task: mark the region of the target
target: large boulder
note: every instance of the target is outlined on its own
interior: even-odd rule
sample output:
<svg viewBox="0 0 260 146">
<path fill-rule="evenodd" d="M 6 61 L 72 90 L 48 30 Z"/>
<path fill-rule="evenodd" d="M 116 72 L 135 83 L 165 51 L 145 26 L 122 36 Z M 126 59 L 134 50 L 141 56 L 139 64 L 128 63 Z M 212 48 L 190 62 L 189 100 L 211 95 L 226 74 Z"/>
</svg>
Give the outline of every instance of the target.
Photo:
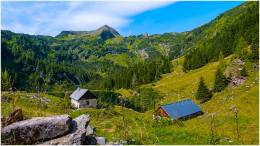
<svg viewBox="0 0 260 146">
<path fill-rule="evenodd" d="M 5 127 L 1 130 L 1 140 L 2 144 L 33 144 L 37 142 L 55 138 L 59 136 L 64 135 L 70 132 L 71 118 L 67 115 L 58 115 L 60 116 L 44 117 L 38 117 L 14 123 Z"/>
<path fill-rule="evenodd" d="M 8 126 L 9 125 L 15 122 L 17 122 L 23 120 L 23 116 L 22 109 L 18 109 L 16 110 L 15 110 L 12 112 L 6 117 L 2 118 L 2 127 Z"/>
<path fill-rule="evenodd" d="M 84 144 L 84 142 L 86 138 L 86 133 L 88 129 L 88 127 L 87 129 L 90 120 L 88 115 L 83 114 L 83 115 L 80 116 L 74 119 L 73 119 L 71 123 L 72 129 L 71 133 L 68 134 L 62 137 L 41 143 L 41 144 L 46 145 L 80 145 Z"/>
</svg>

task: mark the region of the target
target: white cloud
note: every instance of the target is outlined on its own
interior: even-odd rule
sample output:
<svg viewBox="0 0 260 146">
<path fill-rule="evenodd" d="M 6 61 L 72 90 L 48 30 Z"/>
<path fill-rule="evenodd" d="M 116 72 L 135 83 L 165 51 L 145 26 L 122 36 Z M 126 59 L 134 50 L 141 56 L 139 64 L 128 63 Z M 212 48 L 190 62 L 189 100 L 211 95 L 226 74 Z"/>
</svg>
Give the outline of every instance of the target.
<svg viewBox="0 0 260 146">
<path fill-rule="evenodd" d="M 34 34 L 38 34 L 57 35 L 60 31 L 65 30 L 92 30 L 106 24 L 111 26 L 117 29 L 124 26 L 128 25 L 132 21 L 130 17 L 139 14 L 146 11 L 162 7 L 173 2 L 161 2 L 157 1 L 147 2 L 146 1 L 140 2 L 137 1 L 133 2 L 119 1 L 121 2 L 100 2 L 80 1 L 78 2 L 35 2 L 21 3 L 24 5 L 10 5 L 2 5 L 2 8 L 7 12 L 2 14 L 2 24 L 3 28 L 13 30 L 11 31 L 20 32 Z M 12 21 L 10 22 L 4 22 L 6 21 Z"/>
</svg>

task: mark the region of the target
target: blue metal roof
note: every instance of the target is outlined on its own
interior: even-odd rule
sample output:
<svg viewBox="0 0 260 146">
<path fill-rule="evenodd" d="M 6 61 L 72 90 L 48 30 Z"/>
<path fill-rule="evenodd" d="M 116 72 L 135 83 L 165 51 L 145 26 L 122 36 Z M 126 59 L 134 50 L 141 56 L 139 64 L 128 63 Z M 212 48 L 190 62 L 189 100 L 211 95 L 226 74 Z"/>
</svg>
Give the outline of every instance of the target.
<svg viewBox="0 0 260 146">
<path fill-rule="evenodd" d="M 193 114 L 201 111 L 200 107 L 198 106 L 194 103 L 193 103 L 191 99 L 187 99 L 173 103 L 161 106 L 162 109 L 173 119 L 177 119 Z"/>
</svg>

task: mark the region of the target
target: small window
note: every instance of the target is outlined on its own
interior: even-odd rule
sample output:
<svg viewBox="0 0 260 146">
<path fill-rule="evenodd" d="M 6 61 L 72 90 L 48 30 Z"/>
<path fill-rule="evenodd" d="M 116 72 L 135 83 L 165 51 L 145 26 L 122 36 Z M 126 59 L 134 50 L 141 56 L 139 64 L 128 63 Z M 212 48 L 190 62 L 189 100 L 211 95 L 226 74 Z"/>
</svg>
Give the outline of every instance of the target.
<svg viewBox="0 0 260 146">
<path fill-rule="evenodd" d="M 86 101 L 86 105 L 89 105 L 89 101 Z"/>
</svg>

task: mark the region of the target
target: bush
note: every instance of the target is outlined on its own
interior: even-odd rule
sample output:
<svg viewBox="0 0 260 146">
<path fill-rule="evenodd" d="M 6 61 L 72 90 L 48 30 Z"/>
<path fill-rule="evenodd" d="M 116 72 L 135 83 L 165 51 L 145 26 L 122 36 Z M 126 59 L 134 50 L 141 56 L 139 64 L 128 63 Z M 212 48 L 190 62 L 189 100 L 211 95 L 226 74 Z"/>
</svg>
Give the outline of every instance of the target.
<svg viewBox="0 0 260 146">
<path fill-rule="evenodd" d="M 119 94 L 111 91 L 107 91 L 103 90 L 105 91 L 92 91 L 94 95 L 98 97 L 97 101 L 98 107 L 99 108 L 106 108 L 113 105 L 119 105 L 120 103 L 120 99 L 118 97 L 121 95 Z"/>
<path fill-rule="evenodd" d="M 48 92 L 48 94 L 54 96 L 62 98 L 66 95 L 65 94 L 64 92 Z"/>
<path fill-rule="evenodd" d="M 141 91 L 140 92 L 139 94 L 134 96 L 131 100 L 132 106 L 133 109 L 137 111 L 144 112 L 155 107 L 155 105 L 161 98 L 161 96 L 159 96 L 158 92 L 155 91 L 151 88 L 143 88 L 139 90 Z"/>
</svg>

